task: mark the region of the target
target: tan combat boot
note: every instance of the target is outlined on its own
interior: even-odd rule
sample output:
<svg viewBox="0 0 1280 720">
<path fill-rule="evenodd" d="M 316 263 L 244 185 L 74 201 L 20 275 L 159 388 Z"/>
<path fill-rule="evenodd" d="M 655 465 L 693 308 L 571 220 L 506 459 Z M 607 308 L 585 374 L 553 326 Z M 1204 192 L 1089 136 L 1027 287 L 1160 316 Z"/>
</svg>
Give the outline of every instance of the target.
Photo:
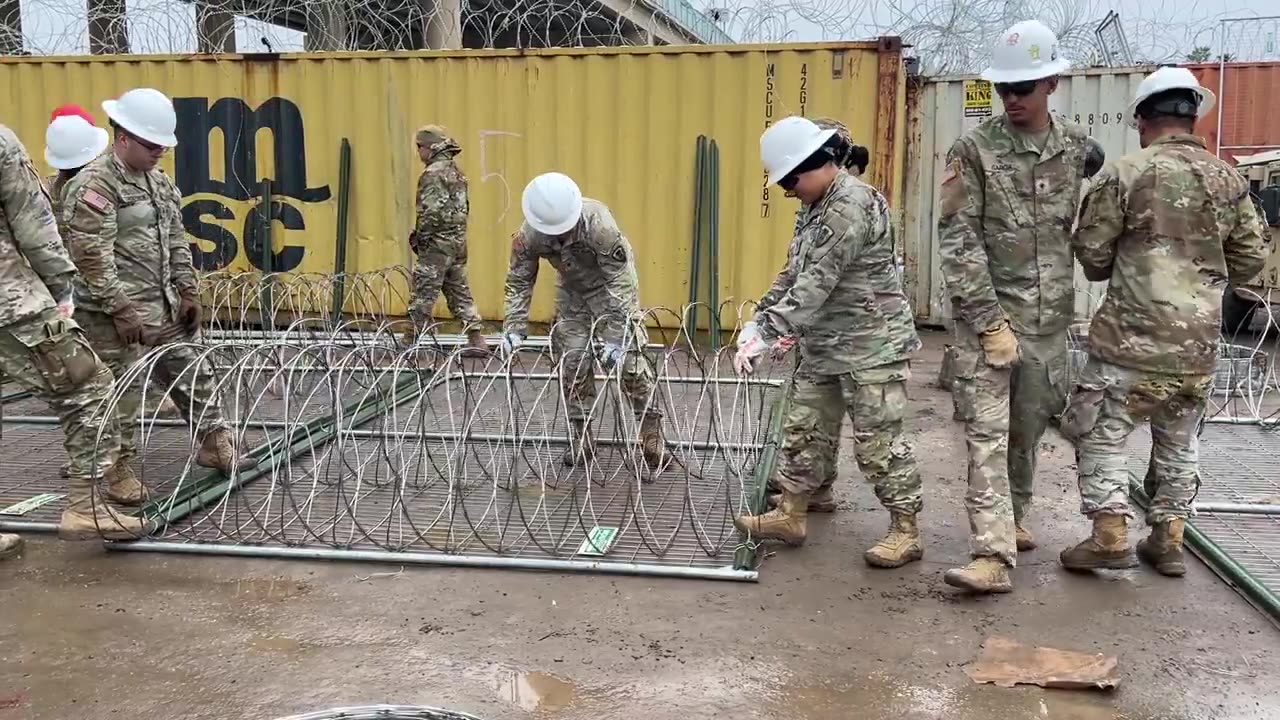
<svg viewBox="0 0 1280 720">
<path fill-rule="evenodd" d="M 1093 518 L 1093 531 L 1090 537 L 1073 547 L 1062 551 L 1060 559 L 1062 565 L 1069 570 L 1122 569 L 1136 567 L 1139 563 L 1128 543 L 1126 518 L 1122 515 L 1107 513 L 1096 513 Z"/>
<path fill-rule="evenodd" d="M 416 344 L 418 332 L 416 326 L 410 323 L 409 326 L 401 333 L 401 339 L 405 347 L 411 347 Z"/>
<path fill-rule="evenodd" d="M 460 355 L 465 358 L 483 358 L 488 357 L 491 353 L 488 343 L 485 341 L 483 333 L 479 329 L 474 329 L 467 332 L 467 343 L 465 348 Z"/>
<path fill-rule="evenodd" d="M 154 524 L 140 518 L 119 513 L 103 502 L 93 503 L 91 480 L 81 479 L 72 483 L 68 493 L 68 504 L 61 516 L 58 528 L 59 539 L 70 541 L 79 541 L 99 539 L 114 540 L 131 540 L 147 535 L 154 529 Z"/>
<path fill-rule="evenodd" d="M 0 560 L 10 559 L 20 554 L 24 546 L 24 540 L 21 536 L 14 534 L 0 533 Z"/>
<path fill-rule="evenodd" d="M 1182 577 L 1186 572 L 1182 549 L 1184 527 L 1185 521 L 1180 518 L 1174 518 L 1159 523 L 1153 526 L 1150 536 L 1139 541 L 1137 545 L 1137 555 L 1152 565 L 1161 574 L 1172 577 Z"/>
<path fill-rule="evenodd" d="M 159 405 L 156 412 L 156 416 L 162 418 L 177 418 L 182 416 L 176 404 L 167 394 L 162 400 Z"/>
<path fill-rule="evenodd" d="M 107 485 L 107 497 L 118 504 L 130 506 L 138 506 L 150 498 L 150 494 L 135 473 L 127 459 L 118 460 L 106 473 L 105 478 Z"/>
<path fill-rule="evenodd" d="M 915 514 L 891 512 L 891 521 L 888 533 L 881 541 L 864 553 L 864 559 L 870 566 L 882 568 L 894 568 L 901 567 L 911 562 L 920 560 L 923 556 L 923 548 Z"/>
<path fill-rule="evenodd" d="M 669 465 L 674 464 L 682 468 L 694 477 L 700 478 L 701 476 L 676 449 L 668 447 L 662 430 L 662 417 L 645 416 L 641 421 L 640 435 L 643 457 L 650 469 L 655 473 L 664 471 Z"/>
<path fill-rule="evenodd" d="M 944 575 L 944 583 L 976 593 L 1011 593 L 1012 585 L 1008 567 L 998 557 L 985 556 L 976 558 L 964 567 L 948 570 Z"/>
<path fill-rule="evenodd" d="M 838 507 L 830 485 L 826 485 L 811 495 L 807 509 L 807 513 L 832 513 L 837 511 Z M 779 488 L 770 487 L 766 500 L 769 509 L 773 509 L 780 503 L 782 495 Z"/>
<path fill-rule="evenodd" d="M 257 461 L 250 457 L 240 457 L 236 451 L 229 428 L 221 428 L 206 433 L 196 454 L 195 461 L 197 465 L 208 468 L 218 469 L 229 476 L 236 475 L 257 465 Z"/>
<path fill-rule="evenodd" d="M 757 539 L 769 539 L 780 540 L 790 545 L 800 545 L 804 543 L 807 529 L 806 516 L 809 499 L 808 494 L 795 494 L 784 490 L 778 507 L 761 515 L 741 515 L 734 519 L 735 527 Z"/>
<path fill-rule="evenodd" d="M 1038 545 L 1035 540 L 1033 535 L 1025 527 L 1021 521 L 1015 521 L 1016 549 L 1020 552 L 1024 552 L 1036 549 Z"/>
<path fill-rule="evenodd" d="M 569 447 L 562 456 L 562 463 L 568 467 L 575 467 L 580 461 L 586 464 L 595 458 L 595 442 L 590 428 L 583 421 L 570 421 L 569 428 Z"/>
</svg>

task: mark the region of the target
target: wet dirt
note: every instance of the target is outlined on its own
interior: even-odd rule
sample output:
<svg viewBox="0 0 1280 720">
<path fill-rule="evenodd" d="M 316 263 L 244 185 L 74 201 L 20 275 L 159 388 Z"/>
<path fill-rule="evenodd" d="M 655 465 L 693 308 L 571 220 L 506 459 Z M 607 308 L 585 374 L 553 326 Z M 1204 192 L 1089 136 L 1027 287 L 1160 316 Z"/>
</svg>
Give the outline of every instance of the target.
<svg viewBox="0 0 1280 720">
<path fill-rule="evenodd" d="M 941 574 L 967 558 L 963 440 L 947 395 L 933 387 L 944 338 L 932 334 L 912 371 L 915 442 L 926 480 L 925 560 L 897 571 L 869 569 L 860 556 L 883 533 L 887 519 L 856 470 L 846 422 L 836 514 L 811 518 L 809 542 L 803 548 L 777 550 L 764 563 L 759 584 L 453 569 L 409 568 L 103 552 L 99 547 L 31 536 L 24 556 L 0 564 L 0 720 L 132 718 L 143 720 L 262 720 L 342 705 L 393 703 L 444 706 L 490 720 L 636 718 L 971 720 L 1272 720 L 1280 716 L 1280 685 L 1275 682 L 1280 632 L 1195 560 L 1181 582 L 1141 569 L 1087 576 L 1064 573 L 1056 553 L 1085 534 L 1067 443 L 1051 432 L 1043 447 L 1032 526 L 1042 548 L 1020 556 L 1013 594 L 979 599 L 957 594 L 941 582 Z M 1005 635 L 1026 643 L 1119 657 L 1120 688 L 1107 692 L 978 686 L 963 673 L 989 635 Z"/>
</svg>

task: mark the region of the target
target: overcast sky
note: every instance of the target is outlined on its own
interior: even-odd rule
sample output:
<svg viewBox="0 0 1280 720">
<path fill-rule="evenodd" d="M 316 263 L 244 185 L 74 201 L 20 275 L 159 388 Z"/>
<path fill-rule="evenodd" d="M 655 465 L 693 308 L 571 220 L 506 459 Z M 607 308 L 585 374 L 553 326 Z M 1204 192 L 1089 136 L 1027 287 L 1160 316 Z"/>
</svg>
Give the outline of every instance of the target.
<svg viewBox="0 0 1280 720">
<path fill-rule="evenodd" d="M 739 41 L 791 41 L 866 38 L 893 31 L 909 36 L 913 27 L 918 46 L 940 53 L 961 53 L 987 44 L 1005 17 L 1039 16 L 1053 27 L 1075 27 L 1079 36 L 1092 42 L 1092 26 L 1111 9 L 1120 12 L 1133 53 L 1140 59 L 1161 59 L 1190 50 L 1194 45 L 1213 45 L 1215 53 L 1222 51 L 1214 35 L 1221 17 L 1280 15 L 1280 0 L 1015 0 L 691 0 L 696 7 L 719 9 L 720 25 Z M 128 0 L 132 52 L 193 52 L 195 48 L 195 6 L 181 0 Z M 21 0 L 26 46 L 37 54 L 78 54 L 88 52 L 87 26 L 83 0 Z M 303 34 L 237 17 L 237 49 L 241 51 L 269 50 L 292 51 L 302 50 Z M 1280 60 L 1280 48 L 1276 36 L 1280 21 L 1235 27 L 1227 51 L 1242 57 L 1260 55 Z M 649 0 L 659 5 L 679 0 Z M 298 5 L 319 0 L 290 0 Z M 262 37 L 268 38 L 272 48 L 264 47 Z"/>
</svg>

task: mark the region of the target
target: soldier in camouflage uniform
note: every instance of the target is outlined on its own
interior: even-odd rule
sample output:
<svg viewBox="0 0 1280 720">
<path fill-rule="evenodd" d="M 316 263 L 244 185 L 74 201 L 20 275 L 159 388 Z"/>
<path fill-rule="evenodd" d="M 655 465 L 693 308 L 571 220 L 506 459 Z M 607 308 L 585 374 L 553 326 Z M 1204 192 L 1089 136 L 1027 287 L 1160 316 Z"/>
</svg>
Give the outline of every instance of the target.
<svg viewBox="0 0 1280 720">
<path fill-rule="evenodd" d="M 417 259 L 413 271 L 413 285 L 409 313 L 414 326 L 408 339 L 412 345 L 418 331 L 430 325 L 436 300 L 442 290 L 453 317 L 464 324 L 469 344 L 463 355 L 471 357 L 488 355 L 488 347 L 482 334 L 481 321 L 466 276 L 466 228 L 469 208 L 467 179 L 454 158 L 461 152 L 460 146 L 440 126 L 430 125 L 420 129 L 414 136 L 418 152 L 425 167 L 418 181 L 416 201 L 416 224 L 409 237 L 409 244 Z"/>
<path fill-rule="evenodd" d="M 46 179 L 46 185 L 54 204 L 55 217 L 58 216 L 59 198 L 64 185 L 84 166 L 104 151 L 110 143 L 109 133 L 95 126 L 93 116 L 78 105 L 62 105 L 52 111 L 50 123 L 46 131 L 45 160 L 57 172 Z"/>
<path fill-rule="evenodd" d="M 1138 554 L 1164 575 L 1181 576 L 1185 571 L 1182 554 L 1183 525 L 1198 487 L 1197 426 L 1203 417 L 1217 359 L 1222 298 L 1227 285 L 1249 282 L 1263 267 L 1266 255 L 1262 224 L 1251 202 L 1248 182 L 1232 167 L 1205 149 L 1204 141 L 1192 134 L 1197 119 L 1211 110 L 1215 99 L 1187 69 L 1166 67 L 1144 78 L 1128 111 L 1130 123 L 1138 128 L 1142 148 L 1109 165 L 1094 181 L 1084 201 L 1073 247 L 1089 281 L 1109 281 L 1107 296 L 1090 324 L 1088 359 L 1061 425 L 1062 433 L 1076 442 L 1082 511 L 1093 523 L 1092 536 L 1061 554 L 1061 561 L 1068 569 L 1121 568 L 1137 565 L 1127 538 L 1127 518 L 1131 517 L 1126 441 L 1137 423 L 1150 421 L 1153 441 L 1150 482 L 1155 486 L 1146 519 L 1152 535 L 1138 544 Z"/>
<path fill-rule="evenodd" d="M 765 513 L 736 517 L 735 526 L 754 537 L 800 544 L 806 539 L 806 517 L 812 496 L 830 478 L 836 458 L 833 430 L 838 432 L 841 414 L 847 411 L 853 424 L 858 465 L 891 516 L 888 534 L 863 555 L 875 567 L 899 567 L 924 556 L 916 515 L 922 507 L 921 478 L 904 426 L 907 402 L 908 358 L 921 346 L 896 268 L 892 225 L 886 198 L 833 162 L 841 143 L 832 129 L 824 130 L 808 119 L 792 116 L 772 125 L 761 138 L 761 158 L 770 180 L 800 198 L 803 208 L 792 259 L 766 298 L 772 300 L 742 332 L 735 364 L 740 373 L 750 373 L 756 357 L 770 347 L 787 347 L 787 338 L 796 337 L 801 353 L 788 415 L 784 421 L 779 479 L 783 492 L 778 507 Z"/>
<path fill-rule="evenodd" d="M 965 426 L 969 461 L 966 505 L 970 522 L 972 563 L 944 574 L 946 583 L 976 592 L 1009 592 L 1012 587 L 1008 571 L 1016 562 L 1016 550 L 1032 550 L 1036 544 L 1026 525 L 1039 443 L 1051 417 L 1060 414 L 1066 400 L 1067 330 L 1073 318 L 1073 266 L 1069 236 L 1079 201 L 1087 160 L 1098 150 L 1088 144 L 1085 129 L 1049 114 L 1048 99 L 1069 63 L 1059 58 L 1056 36 L 1037 20 L 1015 24 L 998 40 L 984 78 L 993 82 L 1006 110 L 962 136 L 950 149 L 940 191 L 939 255 L 956 327 L 955 403 Z"/>
<path fill-rule="evenodd" d="M 54 109 L 46 134 L 45 161 L 58 172 L 46 178 L 55 217 L 59 219 L 62 215 L 62 198 L 66 183 L 86 165 L 106 149 L 110 141 L 108 132 L 95 126 L 93 116 L 78 105 L 64 105 Z M 178 416 L 178 411 L 172 400 L 166 395 L 161 400 L 157 416 L 166 417 Z M 70 475 L 70 461 L 61 467 L 61 476 L 67 479 Z"/>
<path fill-rule="evenodd" d="M 846 126 L 837 120 L 823 117 L 814 119 L 814 123 L 821 129 L 831 129 L 837 131 L 831 149 L 835 164 L 855 177 L 863 176 L 869 161 L 869 153 L 866 147 L 854 144 Z M 807 512 L 830 513 L 838 508 L 832 492 L 832 487 L 838 475 L 838 463 L 844 413 L 840 412 L 833 419 L 833 424 L 826 429 L 826 436 L 831 438 L 833 459 L 826 468 L 827 474 L 818 490 L 810 498 Z M 777 279 L 760 300 L 756 308 L 757 322 L 762 311 L 771 307 L 784 295 L 788 286 L 783 280 L 790 277 L 790 268 L 797 250 L 800 232 L 806 213 L 802 206 L 797 212 L 792 241 L 789 247 L 787 260 Z M 781 486 L 774 476 L 768 480 L 769 493 L 766 499 L 770 508 L 777 506 L 781 499 Z M 787 197 L 794 197 L 794 192 L 785 192 Z"/>
<path fill-rule="evenodd" d="M 59 521 L 59 536 L 70 541 L 93 538 L 129 539 L 148 532 L 151 528 L 139 519 L 117 513 L 101 502 L 95 503 L 93 479 L 100 476 L 108 479 L 108 497 L 127 500 L 131 490 L 112 470 L 117 441 L 114 424 L 94 413 L 110 394 L 114 380 L 111 371 L 95 354 L 73 319 L 72 283 L 76 269 L 58 235 L 48 196 L 22 144 L 8 127 L 0 127 L 0 252 L 0 368 L 6 376 L 48 403 L 59 418 L 64 434 L 64 447 L 71 460 L 67 505 Z M 0 558 L 14 556 L 21 547 L 20 537 L 0 534 Z"/>
<path fill-rule="evenodd" d="M 117 376 L 122 376 L 156 339 L 179 333 L 192 338 L 199 330 L 202 315 L 189 245 L 182 223 L 180 194 L 172 180 L 155 166 L 164 153 L 178 142 L 173 134 L 177 122 L 170 99 L 155 90 L 143 87 L 102 104 L 114 129 L 114 148 L 88 164 L 65 186 L 61 224 L 66 228 L 66 243 L 79 270 L 75 291 L 81 306 L 78 317 L 92 344 Z M 251 458 L 238 458 L 231 433 L 221 414 L 208 368 L 200 364 L 193 375 L 189 370 L 198 359 L 190 348 L 171 348 L 157 367 L 157 377 L 171 390 L 187 423 L 196 422 L 200 441 L 195 463 L 233 475 L 256 464 Z M 121 435 L 121 455 L 115 471 L 135 488 L 130 501 L 140 504 L 148 495 L 129 463 L 136 455 L 135 433 L 141 396 L 137 387 L 122 396 L 117 406 Z"/>
<path fill-rule="evenodd" d="M 621 387 L 640 423 L 641 450 L 648 467 L 656 473 L 680 458 L 666 446 L 662 431 L 663 416 L 656 397 L 654 373 L 642 354 L 646 332 L 641 322 L 635 256 L 628 240 L 622 233 L 606 204 L 584 197 L 572 179 L 560 173 L 547 173 L 534 178 L 523 191 L 522 205 L 525 222 L 513 238 L 509 271 L 506 282 L 502 353 L 508 358 L 527 336 L 529 310 L 540 261 L 545 258 L 558 272 L 556 315 L 551 341 L 567 403 L 570 446 L 562 458 L 569 467 L 595 458 L 595 445 L 588 418 L 596 397 L 592 340 L 602 340 L 598 361 L 609 372 L 621 366 Z"/>
</svg>

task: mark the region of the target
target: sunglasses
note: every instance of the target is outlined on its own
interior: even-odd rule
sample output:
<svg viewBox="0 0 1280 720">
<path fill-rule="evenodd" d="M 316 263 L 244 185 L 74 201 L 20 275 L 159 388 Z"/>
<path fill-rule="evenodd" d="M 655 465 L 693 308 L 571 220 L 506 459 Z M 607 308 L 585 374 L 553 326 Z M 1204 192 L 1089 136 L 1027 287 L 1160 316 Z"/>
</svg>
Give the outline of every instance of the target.
<svg viewBox="0 0 1280 720">
<path fill-rule="evenodd" d="M 997 93 L 1002 96 L 1013 96 L 1024 97 L 1033 93 L 1036 89 L 1038 85 L 1038 81 L 1033 80 L 1013 83 L 999 83 L 995 84 L 994 88 Z"/>
<path fill-rule="evenodd" d="M 793 173 L 781 179 L 778 184 L 783 190 L 789 192 L 793 191 L 798 184 L 799 178 L 799 174 Z"/>
<path fill-rule="evenodd" d="M 164 146 L 144 140 L 130 133 L 125 133 L 126 137 L 146 150 L 153 153 L 160 152 L 164 152 L 168 150 L 168 148 Z"/>
</svg>

